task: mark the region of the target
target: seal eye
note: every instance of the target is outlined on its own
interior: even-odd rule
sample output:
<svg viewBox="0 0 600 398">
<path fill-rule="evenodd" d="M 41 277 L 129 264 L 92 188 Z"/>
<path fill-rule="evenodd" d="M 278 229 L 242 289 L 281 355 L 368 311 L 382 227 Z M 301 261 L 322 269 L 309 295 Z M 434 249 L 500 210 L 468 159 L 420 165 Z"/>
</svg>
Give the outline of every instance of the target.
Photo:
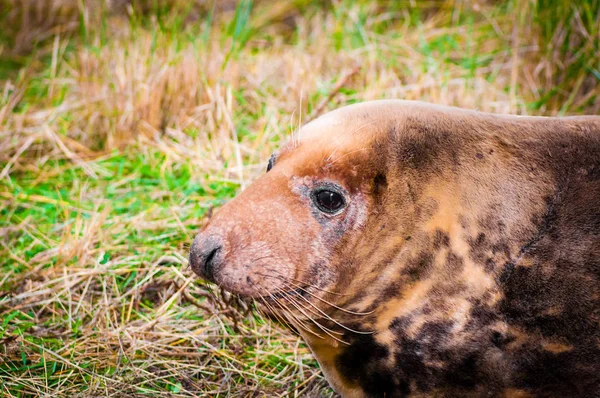
<svg viewBox="0 0 600 398">
<path fill-rule="evenodd" d="M 313 200 L 316 205 L 320 211 L 330 214 L 334 214 L 341 210 L 344 207 L 345 203 L 344 197 L 339 193 L 335 191 L 328 189 L 321 189 L 314 192 L 313 196 Z"/>
</svg>

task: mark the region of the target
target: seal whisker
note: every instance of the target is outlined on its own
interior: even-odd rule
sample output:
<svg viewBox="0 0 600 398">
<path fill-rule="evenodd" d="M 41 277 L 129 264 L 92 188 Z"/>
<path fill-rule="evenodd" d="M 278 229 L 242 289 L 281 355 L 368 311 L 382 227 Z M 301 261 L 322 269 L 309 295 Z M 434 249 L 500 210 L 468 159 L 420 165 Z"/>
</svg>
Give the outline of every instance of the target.
<svg viewBox="0 0 600 398">
<path fill-rule="evenodd" d="M 340 327 L 350 332 L 357 334 L 367 335 L 374 334 L 376 331 L 361 331 L 353 329 L 343 324 L 336 320 L 332 317 L 321 310 L 319 308 L 302 296 L 300 294 L 300 297 L 305 300 L 307 304 L 314 308 L 323 316 Z M 345 333 L 341 332 L 335 332 L 328 328 L 330 330 L 334 333 L 342 335 Z"/>
<path fill-rule="evenodd" d="M 348 296 L 348 294 L 336 292 L 321 288 L 320 287 L 306 281 L 294 278 L 289 277 L 281 273 L 276 270 L 272 270 L 273 272 L 278 274 L 283 278 L 287 279 L 289 281 L 293 281 L 297 282 L 306 287 L 310 287 L 323 292 L 334 295 L 341 296 Z M 269 275 L 259 274 L 263 276 L 274 277 L 271 275 Z"/>
<path fill-rule="evenodd" d="M 371 334 L 375 333 L 375 331 L 365 332 L 361 332 L 363 331 L 353 329 L 346 326 L 332 318 L 332 317 L 324 312 L 318 307 L 312 303 L 305 297 L 300 294 L 300 295 L 297 296 L 301 298 L 309 305 L 319 312 L 322 315 L 337 325 L 345 329 L 350 332 L 358 334 Z M 343 334 L 341 333 L 331 331 L 334 333 L 339 334 Z M 289 299 L 291 298 L 289 297 L 285 297 Z M 314 315 L 314 309 L 312 312 Z M 307 307 L 302 306 L 305 308 Z"/>
<path fill-rule="evenodd" d="M 262 296 L 258 297 L 261 301 L 273 314 L 281 323 L 288 327 L 290 327 L 290 323 L 294 324 L 292 323 L 294 322 L 289 322 L 288 323 L 289 319 L 287 319 L 286 311 L 282 309 L 282 316 L 280 317 L 277 310 Z M 266 289 L 262 288 L 261 288 L 252 282 L 251 282 L 253 285 L 259 287 L 259 291 L 263 291 L 269 297 L 274 301 L 277 302 L 273 295 L 266 291 Z"/>
<path fill-rule="evenodd" d="M 292 278 L 289 278 L 281 274 L 277 277 L 260 273 L 256 274 L 266 277 L 275 278 L 282 280 L 293 287 L 297 290 L 300 290 L 324 303 L 333 307 L 339 310 L 352 315 L 363 316 L 369 315 L 374 313 L 374 310 L 367 312 L 361 312 L 349 310 L 332 303 L 310 292 L 306 289 L 300 285 L 299 285 L 289 281 L 296 279 Z M 308 283 L 305 287 L 312 287 L 319 290 L 329 293 L 335 294 L 335 293 L 324 290 Z M 294 290 L 293 288 L 289 290 Z"/>
<path fill-rule="evenodd" d="M 302 308 L 319 317 L 319 316 L 323 315 L 333 321 L 330 317 L 326 314 L 317 312 L 313 309 L 304 305 L 294 298 L 299 297 L 305 300 L 306 299 L 292 290 L 287 290 L 280 293 L 282 299 L 288 300 L 294 304 L 300 305 Z M 338 332 L 326 327 L 323 325 L 321 325 L 331 332 L 339 335 L 343 335 L 343 332 Z M 315 318 L 312 318 L 311 321 L 315 322 Z M 315 307 L 310 302 L 309 304 Z"/>
<path fill-rule="evenodd" d="M 286 304 L 279 301 L 274 296 L 263 289 L 262 289 L 267 295 L 261 297 L 266 303 L 266 297 L 271 298 L 272 302 L 281 308 L 283 314 L 289 321 L 292 325 L 296 326 L 296 328 L 305 330 L 310 333 L 320 338 L 324 338 L 325 337 L 315 332 L 306 326 L 286 305 Z"/>
<path fill-rule="evenodd" d="M 345 157 L 351 155 L 355 153 L 364 152 L 369 150 L 369 148 L 361 148 L 359 149 L 345 153 L 334 160 L 333 161 L 329 161 L 328 166 L 331 166 Z"/>
<path fill-rule="evenodd" d="M 296 302 L 294 300 L 290 300 L 290 303 L 311 321 L 320 329 L 333 339 L 341 343 L 348 345 L 350 345 L 351 344 L 335 336 L 334 333 L 337 334 L 342 334 L 338 332 L 336 332 L 322 325 L 303 310 L 300 305 Z M 290 297 L 285 297 L 288 298 Z"/>
<path fill-rule="evenodd" d="M 336 305 L 308 291 L 301 286 L 297 285 L 294 284 L 288 281 L 286 282 L 290 283 L 294 288 L 301 290 L 306 293 L 319 300 L 339 310 L 349 314 L 360 316 L 364 316 L 372 314 L 376 311 L 373 310 L 368 312 L 364 312 L 352 311 Z"/>
<path fill-rule="evenodd" d="M 259 297 L 259 299 L 263 305 L 269 309 L 275 318 L 285 326 L 293 330 L 295 329 L 290 326 L 290 323 L 286 318 L 285 314 L 279 315 L 278 311 L 270 304 L 268 302 L 265 298 L 261 297 Z M 258 311 L 262 312 L 258 306 L 257 307 Z"/>
<path fill-rule="evenodd" d="M 302 295 L 297 295 L 305 301 L 311 306 L 313 307 L 322 315 L 344 329 L 357 334 L 364 334 L 366 335 L 375 333 L 375 331 L 361 331 L 350 328 L 341 323 L 330 316 L 320 309 L 314 304 L 312 303 Z"/>
<path fill-rule="evenodd" d="M 291 114 L 290 117 L 289 128 L 291 132 L 291 135 L 292 147 L 296 147 L 297 145 L 297 134 L 298 130 L 294 128 L 294 118 L 296 111 L 296 109 L 294 109 Z"/>
<path fill-rule="evenodd" d="M 279 316 L 278 312 L 262 297 L 263 296 L 257 298 L 270 310 L 274 317 L 286 327 L 290 327 L 290 325 L 285 319 L 285 315 L 284 313 L 283 318 Z M 263 316 L 264 314 L 262 310 L 261 310 L 260 306 L 256 305 L 257 303 L 255 299 L 253 297 L 252 301 L 253 301 L 255 305 L 255 307 Z"/>
<path fill-rule="evenodd" d="M 324 336 L 314 331 L 303 323 L 294 313 L 285 306 L 285 304 L 273 298 L 273 302 L 279 306 L 282 309 L 283 313 L 292 325 L 293 325 L 298 329 L 302 329 L 322 339 L 324 338 Z"/>
</svg>

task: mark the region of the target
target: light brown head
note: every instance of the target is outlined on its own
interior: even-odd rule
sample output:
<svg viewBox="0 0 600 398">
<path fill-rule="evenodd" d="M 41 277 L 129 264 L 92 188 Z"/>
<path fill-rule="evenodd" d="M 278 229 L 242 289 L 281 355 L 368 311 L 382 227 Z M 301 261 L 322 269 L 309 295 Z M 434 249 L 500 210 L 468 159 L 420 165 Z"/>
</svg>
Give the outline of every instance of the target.
<svg viewBox="0 0 600 398">
<path fill-rule="evenodd" d="M 370 117 L 347 118 L 348 110 L 333 112 L 304 126 L 287 145 L 279 149 L 271 158 L 265 174 L 217 212 L 194 241 L 190 255 L 191 267 L 200 275 L 235 293 L 252 297 L 275 295 L 290 291 L 302 292 L 308 300 L 317 300 L 328 291 L 339 290 L 338 282 L 342 275 L 357 270 L 346 255 L 348 245 L 356 245 L 367 222 L 367 214 L 371 214 L 386 189 L 385 161 L 377 150 L 377 142 L 386 137 L 388 132 L 385 127 L 373 121 L 380 119 L 366 107 L 365 116 L 370 113 Z"/>
</svg>

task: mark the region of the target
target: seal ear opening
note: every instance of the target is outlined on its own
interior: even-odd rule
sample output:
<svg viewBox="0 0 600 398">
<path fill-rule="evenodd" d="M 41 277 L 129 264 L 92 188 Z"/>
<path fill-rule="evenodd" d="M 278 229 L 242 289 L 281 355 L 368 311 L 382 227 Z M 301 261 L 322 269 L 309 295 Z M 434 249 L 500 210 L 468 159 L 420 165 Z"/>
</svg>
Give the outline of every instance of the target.
<svg viewBox="0 0 600 398">
<path fill-rule="evenodd" d="M 374 188 L 373 193 L 377 196 L 381 195 L 387 188 L 387 179 L 385 175 L 381 173 L 377 173 L 373 181 L 374 183 Z"/>
</svg>

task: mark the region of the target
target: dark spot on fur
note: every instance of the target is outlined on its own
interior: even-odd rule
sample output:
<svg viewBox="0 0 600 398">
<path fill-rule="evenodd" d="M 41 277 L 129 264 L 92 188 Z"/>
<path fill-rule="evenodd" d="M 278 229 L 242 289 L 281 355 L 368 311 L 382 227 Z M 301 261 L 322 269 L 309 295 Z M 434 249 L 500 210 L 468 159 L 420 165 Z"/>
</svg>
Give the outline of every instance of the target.
<svg viewBox="0 0 600 398">
<path fill-rule="evenodd" d="M 496 321 L 500 318 L 495 308 L 489 306 L 484 304 L 490 297 L 483 297 L 480 299 L 468 299 L 472 304 L 472 310 L 471 308 L 470 318 L 467 324 L 466 329 L 471 330 L 480 330 Z"/>
<path fill-rule="evenodd" d="M 387 364 L 387 360 L 390 354 L 388 347 L 377 343 L 371 335 L 353 336 L 351 346 L 346 347 L 335 359 L 335 366 L 340 374 L 349 384 L 360 386 L 368 396 L 390 396 L 396 393 L 396 386 L 392 369 Z"/>
<path fill-rule="evenodd" d="M 504 341 L 504 336 L 501 332 L 495 331 L 493 332 L 492 333 L 491 340 L 493 344 L 499 347 L 501 347 L 505 344 Z"/>
<path fill-rule="evenodd" d="M 506 225 L 502 217 L 502 213 L 503 205 L 500 203 L 492 203 L 490 206 L 489 211 L 480 217 L 478 219 L 478 225 L 479 229 L 486 231 L 494 231 L 500 235 L 504 233 L 506 229 Z"/>
<path fill-rule="evenodd" d="M 484 157 L 482 153 L 476 153 L 476 158 L 479 159 L 483 159 L 483 157 Z"/>
<path fill-rule="evenodd" d="M 500 274 L 497 278 L 498 283 L 501 285 L 506 284 L 513 274 L 515 269 L 515 264 L 512 262 L 507 262 L 504 266 L 504 268 Z"/>
<path fill-rule="evenodd" d="M 490 337 L 490 341 L 497 347 L 499 348 L 503 348 L 508 344 L 516 339 L 516 337 L 511 335 L 506 335 L 498 331 L 493 331 Z"/>
<path fill-rule="evenodd" d="M 442 247 L 449 247 L 450 243 L 450 240 L 448 234 L 447 234 L 442 231 L 438 229 L 438 230 L 435 231 L 433 241 L 433 247 L 436 251 L 437 250 Z"/>
<path fill-rule="evenodd" d="M 401 145 L 399 156 L 401 161 L 409 167 L 415 169 L 425 166 L 430 162 L 436 151 L 434 145 L 422 143 L 416 141 L 403 142 L 402 147 Z"/>
<path fill-rule="evenodd" d="M 514 354 L 516 363 L 523 371 L 517 374 L 514 384 L 522 388 L 535 391 L 537 396 L 562 397 L 585 397 L 598 396 L 600 378 L 598 374 L 598 357 L 594 358 L 594 353 L 587 351 L 571 351 L 558 354 L 539 349 L 533 349 L 529 347 L 524 347 Z M 586 362 L 590 364 L 597 364 L 589 367 L 581 366 Z M 590 377 L 582 377 L 583 373 Z M 575 362 L 581 365 L 574 366 Z"/>
<path fill-rule="evenodd" d="M 387 180 L 385 175 L 380 173 L 379 173 L 375 176 L 374 181 L 374 195 L 376 196 L 380 196 L 387 188 Z"/>
<path fill-rule="evenodd" d="M 496 264 L 494 260 L 495 259 L 489 258 L 485 260 L 484 270 L 489 273 L 493 272 L 496 267 Z"/>
<path fill-rule="evenodd" d="M 431 270 L 433 263 L 434 258 L 432 253 L 428 252 L 422 252 L 414 258 L 407 262 L 406 267 L 403 269 L 402 274 L 407 276 L 409 281 L 413 282 L 419 280 L 428 275 Z"/>
<path fill-rule="evenodd" d="M 491 243 L 485 233 L 480 233 L 474 238 L 468 238 L 467 241 L 470 247 L 469 257 L 477 264 L 482 265 L 487 272 L 492 272 L 495 268 L 495 261 L 493 257 L 490 257 L 490 251 L 494 254 L 501 250 L 508 259 L 508 253 L 504 253 L 509 249 L 505 244 L 501 242 L 494 244 Z"/>
<path fill-rule="evenodd" d="M 412 338 L 407 335 L 406 331 L 412 321 L 410 317 L 395 318 L 389 329 L 394 333 L 396 351 L 394 356 L 396 365 L 395 373 L 398 386 L 406 385 L 412 387 L 406 393 L 416 391 L 430 393 L 441 385 L 446 387 L 448 391 L 460 391 L 471 390 L 479 385 L 485 386 L 486 391 L 494 391 L 496 387 L 490 383 L 486 384 L 488 377 L 482 370 L 481 363 L 485 355 L 471 345 L 449 344 L 453 324 L 449 321 L 434 321 L 425 323 L 416 337 Z M 458 396 L 465 396 L 457 392 Z"/>
<path fill-rule="evenodd" d="M 446 375 L 447 382 L 457 386 L 470 389 L 476 386 L 480 378 L 480 372 L 481 366 L 479 363 L 480 360 L 477 354 L 473 353 L 458 361 L 451 367 Z"/>
<path fill-rule="evenodd" d="M 491 245 L 491 250 L 493 254 L 500 254 L 506 257 L 506 258 L 510 258 L 510 249 L 507 243 L 503 241 L 501 241 L 495 243 Z"/>
<path fill-rule="evenodd" d="M 475 241 L 475 245 L 482 245 L 485 241 L 486 235 L 483 233 L 479 233 Z"/>
<path fill-rule="evenodd" d="M 386 286 L 378 300 L 376 300 L 377 305 L 378 305 L 392 298 L 399 296 L 401 293 L 402 286 L 403 284 L 398 280 L 393 282 Z"/>
<path fill-rule="evenodd" d="M 451 321 L 431 321 L 424 324 L 419 334 L 423 337 L 422 341 L 429 342 L 433 342 L 440 343 L 445 341 L 448 337 L 452 328 L 453 324 Z"/>
<path fill-rule="evenodd" d="M 405 317 L 397 317 L 393 319 L 389 326 L 390 330 L 396 333 L 399 331 L 403 331 L 409 327 L 412 321 L 412 317 L 408 316 L 403 316 Z"/>
<path fill-rule="evenodd" d="M 560 193 L 559 191 L 554 199 L 549 197 L 545 198 L 546 204 L 547 205 L 545 214 L 543 214 L 540 221 L 534 219 L 534 223 L 539 225 L 537 233 L 524 245 L 520 248 L 519 255 L 522 255 L 526 253 L 532 248 L 546 235 L 552 233 L 556 225 L 557 212 L 555 204 L 560 201 Z"/>
<path fill-rule="evenodd" d="M 454 253 L 453 252 L 449 252 L 446 259 L 446 268 L 453 273 L 456 273 L 461 272 L 464 266 L 464 262 L 462 258 L 458 256 Z"/>
<path fill-rule="evenodd" d="M 441 156 L 447 157 L 447 161 L 454 166 L 458 166 L 460 162 L 458 155 L 458 149 L 460 145 L 455 138 L 455 134 L 449 131 L 442 130 L 424 125 L 421 121 L 416 118 L 407 117 L 405 127 L 400 135 L 395 127 L 391 129 L 390 136 L 396 151 L 398 161 L 408 168 L 423 171 L 427 168 L 434 171 L 441 167 L 444 162 L 439 161 Z"/>
</svg>

